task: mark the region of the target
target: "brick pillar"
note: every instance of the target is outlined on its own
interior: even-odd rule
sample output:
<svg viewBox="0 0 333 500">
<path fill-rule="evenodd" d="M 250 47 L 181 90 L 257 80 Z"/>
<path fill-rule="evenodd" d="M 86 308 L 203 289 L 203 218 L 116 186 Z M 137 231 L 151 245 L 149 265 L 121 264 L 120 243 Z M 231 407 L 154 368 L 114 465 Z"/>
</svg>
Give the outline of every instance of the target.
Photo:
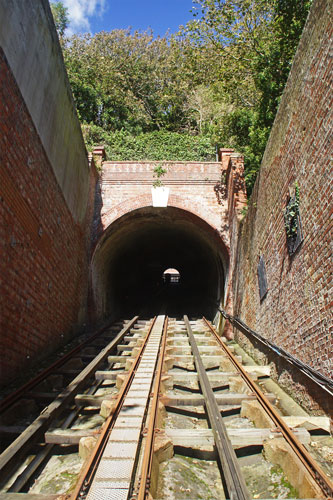
<svg viewBox="0 0 333 500">
<path fill-rule="evenodd" d="M 247 200 L 246 188 L 244 174 L 244 156 L 238 153 L 234 153 L 230 155 L 232 170 L 232 174 L 234 206 L 236 213 L 237 218 L 239 219 L 241 215 L 242 208 L 246 206 Z"/>
<path fill-rule="evenodd" d="M 225 179 L 228 197 L 228 209 L 227 207 L 228 217 L 229 233 L 231 253 L 230 258 L 230 272 L 229 281 L 227 285 L 225 308 L 226 312 L 233 316 L 233 296 L 232 292 L 233 286 L 233 276 L 232 272 L 234 268 L 235 251 L 237 247 L 238 231 L 238 224 L 242 207 L 246 205 L 246 191 L 244 177 L 244 156 L 234 152 L 234 149 L 228 148 L 221 148 L 219 151 L 219 160 L 222 164 L 222 169 L 225 173 L 226 177 Z M 233 327 L 227 320 L 224 325 L 223 334 L 227 339 L 233 339 Z"/>
<path fill-rule="evenodd" d="M 106 156 L 105 147 L 103 146 L 95 146 L 92 153 L 97 170 L 101 171 L 103 161 L 106 160 Z"/>
<path fill-rule="evenodd" d="M 229 160 L 232 153 L 234 153 L 234 149 L 228 148 L 220 148 L 218 154 L 219 161 L 222 163 L 223 170 L 227 170 L 229 164 Z"/>
<path fill-rule="evenodd" d="M 227 313 L 231 315 L 233 315 L 233 304 L 232 283 L 232 276 L 231 278 L 228 285 L 226 302 L 224 308 Z M 234 337 L 232 324 L 227 320 L 225 320 L 225 322 L 223 332 L 223 336 L 224 336 L 229 340 L 233 339 Z"/>
</svg>

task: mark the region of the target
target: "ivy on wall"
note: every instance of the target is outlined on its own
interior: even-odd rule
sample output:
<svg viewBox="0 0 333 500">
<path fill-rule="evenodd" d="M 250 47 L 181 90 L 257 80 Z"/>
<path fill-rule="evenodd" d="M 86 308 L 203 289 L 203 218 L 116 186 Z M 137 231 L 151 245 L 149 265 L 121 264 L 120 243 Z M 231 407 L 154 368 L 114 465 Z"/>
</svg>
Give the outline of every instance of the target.
<svg viewBox="0 0 333 500">
<path fill-rule="evenodd" d="M 300 192 L 299 187 L 297 183 L 295 183 L 295 192 L 294 196 L 290 198 L 288 203 L 284 211 L 284 221 L 287 239 L 287 246 L 289 255 L 293 255 L 296 251 L 302 241 L 302 236 L 300 216 L 299 210 Z"/>
<path fill-rule="evenodd" d="M 124 130 L 109 132 L 98 126 L 92 124 L 90 125 L 82 125 L 83 133 L 87 147 L 90 151 L 96 144 L 101 144 L 105 145 L 107 157 L 110 161 L 143 161 L 147 160 L 154 161 L 215 161 L 215 149 L 208 136 L 197 136 L 162 130 L 142 133 L 135 135 Z"/>
</svg>

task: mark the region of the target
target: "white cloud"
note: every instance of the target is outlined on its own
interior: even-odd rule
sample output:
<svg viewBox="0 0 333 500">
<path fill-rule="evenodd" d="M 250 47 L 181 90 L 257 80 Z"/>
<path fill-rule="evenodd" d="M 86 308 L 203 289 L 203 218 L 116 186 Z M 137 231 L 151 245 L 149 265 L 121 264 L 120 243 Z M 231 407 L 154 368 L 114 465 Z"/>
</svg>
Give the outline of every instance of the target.
<svg viewBox="0 0 333 500">
<path fill-rule="evenodd" d="M 67 32 L 68 35 L 79 32 L 83 32 L 90 31 L 90 25 L 89 18 L 96 15 L 100 15 L 103 13 L 105 5 L 105 0 L 63 0 L 64 6 L 68 9 L 69 25 Z"/>
</svg>

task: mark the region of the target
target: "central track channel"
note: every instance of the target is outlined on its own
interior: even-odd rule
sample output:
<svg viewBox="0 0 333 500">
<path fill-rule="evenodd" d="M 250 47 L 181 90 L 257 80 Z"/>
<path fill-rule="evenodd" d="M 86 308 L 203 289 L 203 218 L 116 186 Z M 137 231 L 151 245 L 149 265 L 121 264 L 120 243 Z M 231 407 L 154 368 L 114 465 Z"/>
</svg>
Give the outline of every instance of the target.
<svg viewBox="0 0 333 500">
<path fill-rule="evenodd" d="M 103 498 L 110 500 L 124 500 L 128 498 L 136 463 L 138 458 L 141 431 L 145 423 L 146 411 L 160 348 L 165 316 L 159 315 L 156 320 L 148 336 L 141 355 L 139 356 L 137 365 L 133 371 L 133 376 L 128 386 L 119 412 L 108 439 L 103 444 L 103 452 L 95 469 L 93 481 L 87 495 L 87 500 L 93 500 Z"/>
<path fill-rule="evenodd" d="M 271 367 L 257 365 L 234 344 L 221 338 L 206 319 L 170 318 L 160 315 L 150 320 L 126 320 L 120 332 L 101 351 L 98 342 L 97 350 L 82 353 L 91 360 L 83 370 L 0 456 L 0 477 L 4 484 L 0 500 L 17 500 L 16 493 L 26 500 L 54 500 L 58 494 L 69 500 L 172 500 L 226 499 L 239 500 L 281 498 L 299 498 L 308 499 L 332 497 L 331 471 L 327 463 L 323 472 L 317 462 L 317 456 L 311 454 L 312 447 L 318 448 L 321 441 L 330 446 L 329 421 L 322 417 L 310 417 L 304 412 L 300 414 L 291 399 L 286 399 L 269 379 Z M 313 437 L 305 426 L 313 430 Z"/>
</svg>

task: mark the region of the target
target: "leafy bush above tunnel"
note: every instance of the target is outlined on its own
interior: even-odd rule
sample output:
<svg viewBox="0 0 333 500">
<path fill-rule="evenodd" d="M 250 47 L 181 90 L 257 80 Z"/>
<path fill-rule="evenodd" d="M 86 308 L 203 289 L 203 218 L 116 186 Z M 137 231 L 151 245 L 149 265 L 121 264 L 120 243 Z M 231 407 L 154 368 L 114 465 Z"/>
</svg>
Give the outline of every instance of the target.
<svg viewBox="0 0 333 500">
<path fill-rule="evenodd" d="M 91 34 L 64 36 L 68 20 L 62 2 L 52 3 L 54 15 L 63 50 L 65 62 L 76 106 L 81 123 L 92 124 L 84 126 L 88 148 L 94 143 L 105 143 L 110 158 L 116 160 L 210 160 L 214 157 L 213 144 L 233 149 L 244 154 L 247 191 L 251 192 L 303 27 L 312 0 L 193 0 L 192 19 L 175 34 L 167 33 L 164 37 L 157 36 L 150 30 L 142 32 L 121 29 Z"/>
<path fill-rule="evenodd" d="M 160 160 L 169 161 L 215 161 L 215 147 L 212 145 L 209 137 L 204 135 L 191 135 L 161 130 L 137 134 L 137 135 L 122 130 L 113 132 L 108 132 L 99 126 L 83 124 L 82 127 L 84 136 L 88 149 L 90 149 L 97 144 L 103 144 L 106 148 L 107 158 L 112 161 L 140 161 L 149 160 L 156 161 Z"/>
</svg>

